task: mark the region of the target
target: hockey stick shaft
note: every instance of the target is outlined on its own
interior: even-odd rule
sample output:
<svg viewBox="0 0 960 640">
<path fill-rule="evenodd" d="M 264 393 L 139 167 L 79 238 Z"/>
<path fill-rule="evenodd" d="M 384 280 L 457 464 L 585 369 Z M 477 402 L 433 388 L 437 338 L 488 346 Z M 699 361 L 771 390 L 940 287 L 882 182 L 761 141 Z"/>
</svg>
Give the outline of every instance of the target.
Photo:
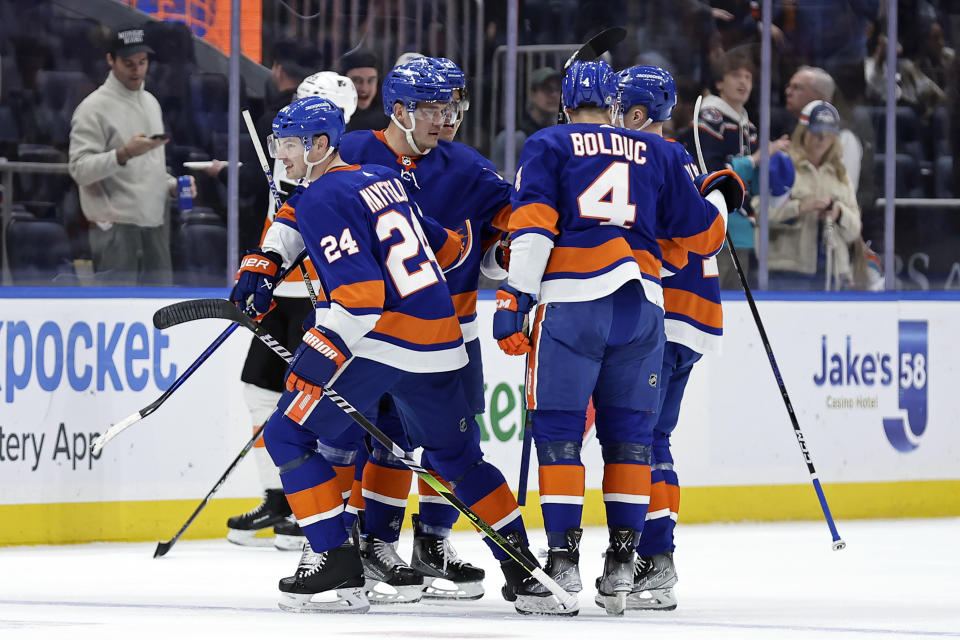
<svg viewBox="0 0 960 640">
<path fill-rule="evenodd" d="M 221 487 L 238 464 L 253 447 L 262 434 L 264 427 L 260 426 L 256 431 L 253 436 L 245 445 L 221 476 L 213 487 L 206 495 L 176 534 L 169 540 L 165 542 L 158 542 L 153 558 L 162 557 L 167 554 L 172 547 L 180 538 L 196 518 L 200 512 L 207 504 L 211 498 Z"/>
<path fill-rule="evenodd" d="M 422 480 L 462 514 L 477 528 L 547 588 L 567 610 L 575 608 L 578 601 L 575 595 L 569 594 L 534 562 L 525 557 L 519 550 L 464 503 L 436 477 L 420 465 L 405 451 L 394 442 L 333 389 L 328 387 L 323 390 L 323 394 L 331 400 L 363 429 L 415 473 Z M 275 339 L 247 316 L 236 318 L 239 322 L 249 329 L 269 348 L 288 363 L 292 360 L 292 355 Z"/>
<path fill-rule="evenodd" d="M 249 111 L 243 109 L 242 114 L 244 120 L 250 137 L 265 177 L 267 180 L 274 202 L 275 210 L 279 211 L 282 206 L 282 200 L 273 178 L 272 172 L 257 133 Z M 316 304 L 317 296 L 308 271 L 302 260 L 299 264 L 299 268 L 310 298 L 314 305 Z"/>
<path fill-rule="evenodd" d="M 93 441 L 92 448 L 93 455 L 99 453 L 107 443 L 131 426 L 148 416 L 161 406 L 227 339 L 236 330 L 238 322 L 234 321 L 231 325 L 226 328 L 171 385 L 168 389 L 161 394 L 156 400 L 142 409 L 113 424 Z M 297 258 L 291 267 L 281 273 L 280 279 L 286 276 L 295 265 L 301 265 L 306 254 L 305 250 Z M 181 318 L 180 322 L 197 319 L 195 316 L 188 318 Z M 166 328 L 178 322 L 172 322 L 156 328 Z"/>
<path fill-rule="evenodd" d="M 779 368 L 753 296 L 728 230 L 726 231 L 726 242 L 766 353 L 770 365 L 791 422 L 797 440 L 804 457 L 809 474 L 833 540 L 833 550 L 845 549 L 846 544 L 840 537 L 816 471 Z M 698 121 L 703 96 L 698 96 L 693 113 L 694 140 L 700 172 L 706 175 L 707 169 L 701 148 Z"/>
</svg>

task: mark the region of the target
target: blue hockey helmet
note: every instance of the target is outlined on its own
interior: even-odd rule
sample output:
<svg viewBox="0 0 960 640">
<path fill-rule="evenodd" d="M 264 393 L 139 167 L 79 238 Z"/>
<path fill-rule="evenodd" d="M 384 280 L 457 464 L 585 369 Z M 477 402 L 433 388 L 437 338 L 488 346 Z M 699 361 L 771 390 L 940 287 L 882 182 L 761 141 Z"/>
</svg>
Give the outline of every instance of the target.
<svg viewBox="0 0 960 640">
<path fill-rule="evenodd" d="M 600 108 L 611 107 L 616 99 L 617 89 L 616 77 L 611 68 L 603 59 L 591 61 L 574 61 L 567 70 L 562 80 L 562 103 L 565 109 L 575 109 L 583 105 L 592 105 Z"/>
<path fill-rule="evenodd" d="M 419 102 L 450 102 L 452 98 L 452 87 L 445 74 L 439 71 L 432 58 L 418 58 L 395 67 L 388 73 L 383 83 L 382 90 L 384 113 L 388 116 L 393 115 L 393 107 L 396 102 L 402 102 L 408 111 L 414 111 Z"/>
<path fill-rule="evenodd" d="M 450 85 L 452 89 L 463 89 L 466 85 L 466 80 L 465 75 L 461 68 L 454 62 L 448 58 L 438 57 L 429 59 L 434 62 L 435 67 L 443 74 Z"/>
<path fill-rule="evenodd" d="M 343 111 L 329 99 L 312 96 L 295 101 L 281 109 L 272 122 L 273 139 L 277 140 L 282 138 L 299 137 L 306 152 L 313 147 L 313 137 L 317 135 L 328 135 L 330 148 L 338 148 L 345 129 L 345 123 Z"/>
<path fill-rule="evenodd" d="M 636 105 L 643 105 L 647 110 L 647 117 L 654 122 L 663 122 L 669 120 L 677 100 L 675 81 L 669 72 L 657 66 L 639 65 L 622 70 L 618 74 L 618 111 L 623 114 Z"/>
</svg>

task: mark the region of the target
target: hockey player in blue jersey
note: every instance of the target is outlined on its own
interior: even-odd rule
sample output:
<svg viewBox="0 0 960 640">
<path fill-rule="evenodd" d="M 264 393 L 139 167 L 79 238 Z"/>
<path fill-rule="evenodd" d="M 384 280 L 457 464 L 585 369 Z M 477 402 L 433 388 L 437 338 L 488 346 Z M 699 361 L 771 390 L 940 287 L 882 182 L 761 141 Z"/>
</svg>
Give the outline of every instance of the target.
<svg viewBox="0 0 960 640">
<path fill-rule="evenodd" d="M 663 337 L 660 238 L 670 239 L 686 250 L 709 255 L 722 245 L 727 211 L 741 205 L 744 188 L 730 171 L 710 175 L 698 192 L 684 166 L 680 150 L 656 135 L 611 127 L 609 114 L 617 93 L 615 76 L 604 61 L 572 63 L 562 82 L 562 104 L 571 123 L 542 130 L 525 141 L 517 173 L 510 226 L 511 255 L 507 282 L 498 291 L 493 331 L 502 349 L 509 354 L 529 354 L 526 377 L 527 406 L 532 410 L 532 429 L 538 457 L 541 503 L 549 547 L 547 570 L 571 593 L 582 589 L 578 569 L 584 478 L 580 449 L 588 402 L 593 399 L 604 464 L 603 493 L 610 536 L 603 572 L 597 584 L 599 598 L 609 614 L 622 615 L 634 582 L 635 546 L 644 525 L 649 500 L 653 415 L 658 403 Z M 557 613 L 545 591 L 527 581 L 515 601 L 518 611 Z M 535 309 L 532 336 L 523 333 L 528 312 Z"/>
<path fill-rule="evenodd" d="M 665 242 L 661 247 L 666 270 L 675 272 L 662 280 L 665 314 L 664 325 L 666 340 L 659 380 L 659 402 L 653 435 L 650 502 L 643 531 L 638 542 L 633 591 L 627 599 L 627 609 L 675 609 L 677 604 L 672 588 L 678 581 L 673 560 L 674 542 L 673 533 L 679 509 L 679 488 L 670 447 L 670 436 L 677 424 L 681 401 L 693 365 L 706 353 L 719 352 L 722 333 L 722 313 L 718 272 L 716 258 L 690 253 L 675 243 Z M 641 130 L 663 136 L 663 122 L 669 120 L 676 101 L 676 86 L 670 73 L 655 66 L 635 66 L 618 73 L 618 97 L 614 112 L 617 124 L 631 130 Z M 691 181 L 699 174 L 694 159 L 683 149 L 683 154 Z M 685 212 L 677 209 L 672 215 L 683 216 Z"/>
<path fill-rule="evenodd" d="M 438 474 L 454 482 L 456 494 L 482 517 L 522 547 L 529 557 L 517 503 L 498 470 L 484 461 L 471 426 L 476 427 L 458 372 L 468 362 L 454 305 L 420 219 L 401 180 L 387 168 L 346 164 L 337 153 L 344 127 L 342 112 L 326 99 L 308 98 L 283 109 L 274 121 L 275 145 L 302 145 L 305 160 L 321 175 L 292 203 L 284 204 L 259 253 L 244 259 L 262 266 L 260 290 L 270 291 L 280 266 L 291 263 L 299 242 L 306 246 L 329 296 L 318 304 L 316 323 L 305 335 L 288 370 L 285 391 L 264 430 L 267 449 L 279 470 L 287 499 L 307 540 L 296 574 L 280 581 L 281 608 L 293 611 L 364 611 L 368 608 L 359 549 L 349 540 L 343 522 L 343 497 L 330 450 L 317 451 L 318 435 L 341 452 L 355 451 L 358 441 L 357 425 L 331 401 L 322 397 L 323 386 L 331 384 L 360 411 L 373 418 L 382 393 L 389 392 L 399 410 L 407 434 L 430 455 Z M 510 589 L 518 588 L 523 570 L 515 561 L 504 562 Z M 269 294 L 250 300 L 253 314 L 269 303 Z M 313 600 L 317 593 L 335 592 L 335 599 Z M 497 547 L 493 553 L 505 561 L 505 553 Z"/>
<path fill-rule="evenodd" d="M 392 120 L 384 131 L 355 131 L 345 135 L 340 153 L 347 162 L 376 163 L 390 168 L 402 179 L 425 216 L 466 236 L 467 246 L 461 261 L 445 273 L 465 340 L 470 363 L 460 372 L 473 414 L 484 412 L 483 380 L 476 312 L 480 257 L 487 241 L 494 241 L 505 228 L 510 209 L 510 189 L 485 158 L 466 145 L 444 141 L 445 132 L 454 133 L 460 110 L 453 100 L 453 91 L 465 88 L 463 73 L 450 60 L 421 57 L 392 69 L 383 82 L 384 111 Z M 393 550 L 398 537 L 412 474 L 389 452 L 375 444 L 363 476 L 364 519 L 363 528 L 366 541 L 384 552 L 364 558 L 369 576 L 389 576 L 388 585 L 397 589 L 399 602 L 408 598 L 406 586 L 414 584 L 407 576 L 408 567 Z M 414 516 L 414 550 L 410 565 L 423 575 L 424 598 L 474 599 L 483 596 L 483 570 L 460 560 L 447 539 L 459 514 L 421 481 L 420 513 Z M 386 398 L 376 424 L 393 435 L 397 433 L 396 411 Z M 454 589 L 445 589 L 433 584 L 439 577 L 454 584 Z M 428 454 L 423 461 L 428 467 L 433 462 Z"/>
</svg>

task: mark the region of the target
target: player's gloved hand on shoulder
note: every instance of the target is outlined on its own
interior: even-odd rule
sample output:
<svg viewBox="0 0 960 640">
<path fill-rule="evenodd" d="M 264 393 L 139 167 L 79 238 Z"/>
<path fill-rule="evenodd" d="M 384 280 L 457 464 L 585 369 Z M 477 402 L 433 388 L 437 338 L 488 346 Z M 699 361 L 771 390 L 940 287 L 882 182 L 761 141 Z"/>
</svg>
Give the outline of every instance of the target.
<svg viewBox="0 0 960 640">
<path fill-rule="evenodd" d="M 745 195 L 745 188 L 741 180 L 733 170 L 723 169 L 712 173 L 699 175 L 694 181 L 703 198 L 715 191 L 719 192 L 726 203 L 728 212 L 731 212 L 742 207 Z"/>
<path fill-rule="evenodd" d="M 268 253 L 258 249 L 247 253 L 241 262 L 236 283 L 232 292 L 230 298 L 246 314 L 258 320 L 274 306 L 273 299 L 273 293 L 281 266 L 282 260 L 280 256 L 272 252 Z"/>
<path fill-rule="evenodd" d="M 519 291 L 507 284 L 502 284 L 496 294 L 496 308 L 493 319 L 493 335 L 501 349 L 508 355 L 522 355 L 531 351 L 531 347 L 529 338 L 524 331 L 527 315 L 536 303 L 536 298 L 529 294 Z"/>
<path fill-rule="evenodd" d="M 315 327 L 306 332 L 299 347 L 296 351 L 288 369 L 285 386 L 288 391 L 298 390 L 315 397 L 322 396 L 323 385 L 327 384 L 344 364 L 353 356 L 339 335 L 328 329 L 321 327 Z"/>
</svg>

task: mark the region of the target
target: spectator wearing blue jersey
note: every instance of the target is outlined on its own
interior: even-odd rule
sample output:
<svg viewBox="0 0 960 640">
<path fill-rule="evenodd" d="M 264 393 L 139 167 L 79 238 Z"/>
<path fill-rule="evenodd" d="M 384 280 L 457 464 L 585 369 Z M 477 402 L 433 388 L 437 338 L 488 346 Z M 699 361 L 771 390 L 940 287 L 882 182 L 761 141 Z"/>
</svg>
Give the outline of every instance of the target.
<svg viewBox="0 0 960 640">
<path fill-rule="evenodd" d="M 747 184 L 752 180 L 760 159 L 757 128 L 750 119 L 745 107 L 751 96 L 755 66 L 745 53 L 736 50 L 726 53 L 717 70 L 716 94 L 704 98 L 697 123 L 706 167 L 709 172 L 729 167 Z M 740 259 L 745 275 L 749 273 L 749 258 L 754 247 L 754 223 L 753 212 L 749 205 L 739 211 L 731 212 L 728 230 L 734 247 L 745 253 Z M 731 259 L 727 254 L 718 257 L 720 273 L 720 285 L 722 289 L 740 289 L 739 277 Z M 769 153 L 787 150 L 790 141 L 785 135 L 769 144 Z"/>
</svg>

